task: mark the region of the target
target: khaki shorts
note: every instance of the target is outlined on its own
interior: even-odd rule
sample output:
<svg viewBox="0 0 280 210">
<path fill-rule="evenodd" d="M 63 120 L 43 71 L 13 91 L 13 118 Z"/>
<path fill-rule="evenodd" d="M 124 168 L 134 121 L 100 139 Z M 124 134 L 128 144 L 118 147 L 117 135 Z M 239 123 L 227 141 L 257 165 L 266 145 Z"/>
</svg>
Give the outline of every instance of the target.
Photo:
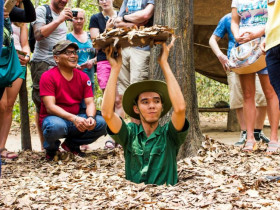
<svg viewBox="0 0 280 210">
<path fill-rule="evenodd" d="M 231 109 L 235 109 L 242 108 L 243 106 L 243 96 L 240 82 L 239 77 L 239 75 L 233 72 L 230 72 L 228 75 L 228 81 L 230 96 L 230 107 Z M 267 106 L 266 99 L 261 86 L 258 75 L 256 73 L 256 93 L 255 95 L 256 107 Z"/>
<path fill-rule="evenodd" d="M 47 63 L 42 61 L 43 62 L 31 62 L 31 75 L 33 84 L 32 93 L 32 99 L 36 107 L 36 112 L 39 113 L 40 111 L 41 102 L 40 98 L 39 85 L 40 79 L 43 73 L 49 69 L 54 67 L 55 66 L 51 66 Z"/>
<path fill-rule="evenodd" d="M 149 67 L 150 55 L 150 51 L 146 51 L 138 49 L 136 49 L 132 47 L 127 47 L 122 50 L 122 62 L 123 62 L 119 76 L 118 81 L 118 90 L 120 95 L 123 95 L 127 87 L 131 84 L 148 79 Z"/>
</svg>

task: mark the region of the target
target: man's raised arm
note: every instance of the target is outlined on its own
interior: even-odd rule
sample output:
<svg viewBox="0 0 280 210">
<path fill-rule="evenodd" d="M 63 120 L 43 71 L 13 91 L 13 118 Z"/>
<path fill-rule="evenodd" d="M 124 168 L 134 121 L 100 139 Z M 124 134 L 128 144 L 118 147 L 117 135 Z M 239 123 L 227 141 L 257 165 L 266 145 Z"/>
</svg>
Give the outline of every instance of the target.
<svg viewBox="0 0 280 210">
<path fill-rule="evenodd" d="M 120 11 L 119 17 L 117 17 L 114 21 L 115 26 L 118 27 L 130 27 L 134 24 L 136 25 L 140 25 L 149 21 L 149 19 L 153 16 L 154 12 L 154 6 L 153 4 L 149 4 L 142 10 L 140 10 L 131 14 L 122 14 Z"/>
<path fill-rule="evenodd" d="M 165 42 L 162 45 L 162 50 L 161 54 L 158 58 L 158 62 L 162 70 L 167 84 L 168 92 L 172 105 L 174 111 L 173 111 L 171 119 L 174 126 L 177 131 L 181 131 L 182 130 L 185 123 L 185 118 L 186 106 L 184 98 L 180 87 L 175 77 L 172 72 L 168 62 L 167 60 L 169 55 L 170 50 L 174 44 L 175 39 L 173 36 L 171 43 L 167 46 Z"/>
<path fill-rule="evenodd" d="M 102 115 L 110 129 L 113 133 L 117 133 L 121 130 L 122 122 L 120 118 L 114 111 L 114 107 L 116 92 L 118 76 L 121 68 L 122 63 L 121 48 L 118 49 L 118 57 L 114 59 L 114 51 L 112 46 L 111 46 L 107 48 L 106 49 L 105 53 L 106 51 L 107 60 L 110 62 L 111 66 L 111 71 L 109 79 L 103 96 L 102 106 L 101 107 Z"/>
</svg>

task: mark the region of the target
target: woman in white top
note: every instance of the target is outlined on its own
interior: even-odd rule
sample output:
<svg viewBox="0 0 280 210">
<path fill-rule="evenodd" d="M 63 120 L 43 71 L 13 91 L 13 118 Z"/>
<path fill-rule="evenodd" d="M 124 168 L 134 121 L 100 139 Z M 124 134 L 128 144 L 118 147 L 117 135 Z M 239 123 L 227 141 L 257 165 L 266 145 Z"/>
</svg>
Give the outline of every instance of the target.
<svg viewBox="0 0 280 210">
<path fill-rule="evenodd" d="M 237 43 L 242 44 L 263 36 L 265 32 L 265 25 L 267 21 L 267 0 L 233 0 L 232 5 L 232 16 L 231 29 Z M 240 74 L 239 76 L 243 93 L 244 103 L 244 117 L 246 122 L 247 134 L 247 140 L 243 150 L 246 151 L 252 151 L 258 148 L 254 136 L 254 131 L 256 111 L 255 102 L 255 73 L 251 74 Z M 276 94 L 270 83 L 267 70 L 266 68 L 257 72 L 267 101 L 267 110 L 271 128 L 270 141 L 268 145 L 267 152 L 270 153 L 276 152 L 279 147 L 278 140 L 279 107 Z"/>
</svg>

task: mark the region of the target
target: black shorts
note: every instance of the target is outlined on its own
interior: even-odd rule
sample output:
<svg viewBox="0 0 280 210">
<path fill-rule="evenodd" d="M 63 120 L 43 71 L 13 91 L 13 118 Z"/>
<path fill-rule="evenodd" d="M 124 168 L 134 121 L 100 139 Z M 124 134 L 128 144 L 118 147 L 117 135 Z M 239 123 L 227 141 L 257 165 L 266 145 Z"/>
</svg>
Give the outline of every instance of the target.
<svg viewBox="0 0 280 210">
<path fill-rule="evenodd" d="M 266 60 L 270 82 L 274 89 L 278 97 L 278 98 L 280 102 L 280 44 L 270 49 L 266 52 Z"/>
</svg>

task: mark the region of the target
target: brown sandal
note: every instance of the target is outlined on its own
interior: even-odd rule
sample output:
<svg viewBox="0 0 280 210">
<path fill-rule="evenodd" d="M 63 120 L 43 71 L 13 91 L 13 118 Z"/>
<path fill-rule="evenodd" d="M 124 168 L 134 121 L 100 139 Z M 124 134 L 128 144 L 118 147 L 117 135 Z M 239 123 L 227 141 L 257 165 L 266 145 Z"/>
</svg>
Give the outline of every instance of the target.
<svg viewBox="0 0 280 210">
<path fill-rule="evenodd" d="M 12 159 L 14 159 L 18 157 L 18 154 L 17 154 L 13 152 L 9 152 L 6 148 L 1 148 L 3 149 L 0 149 L 1 158 Z"/>
</svg>

